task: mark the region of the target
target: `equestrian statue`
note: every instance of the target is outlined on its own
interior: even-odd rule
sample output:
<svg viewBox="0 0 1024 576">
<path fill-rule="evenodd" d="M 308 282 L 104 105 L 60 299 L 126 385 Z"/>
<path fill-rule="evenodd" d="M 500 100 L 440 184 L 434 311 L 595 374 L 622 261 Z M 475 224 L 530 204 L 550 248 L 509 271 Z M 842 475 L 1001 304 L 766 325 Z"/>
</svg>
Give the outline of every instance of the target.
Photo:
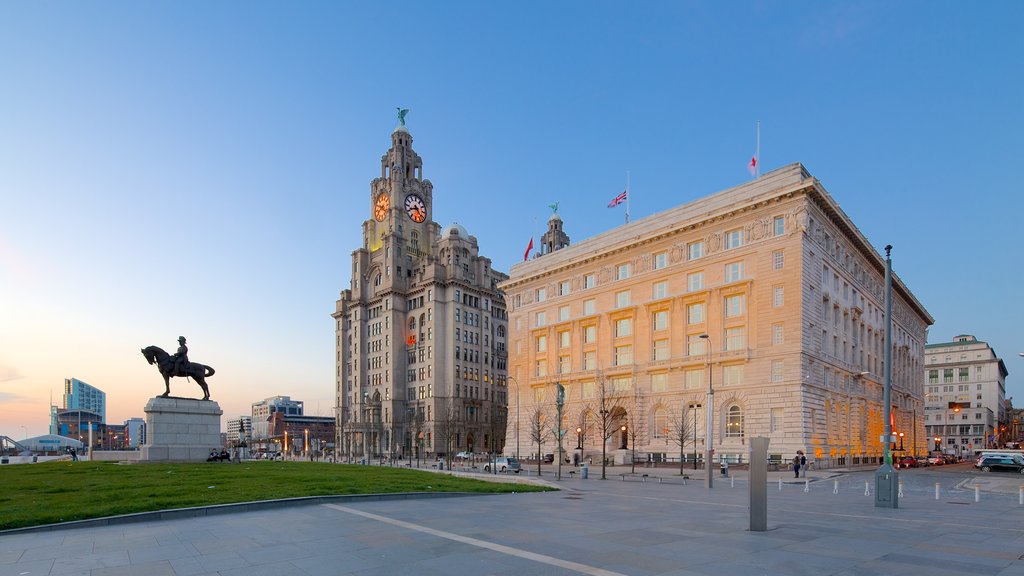
<svg viewBox="0 0 1024 576">
<path fill-rule="evenodd" d="M 215 374 L 215 370 L 207 365 L 189 361 L 187 356 L 188 350 L 185 337 L 178 338 L 179 346 L 176 354 L 172 355 L 157 346 L 150 346 L 140 350 L 149 364 L 156 364 L 165 381 L 165 392 L 162 397 L 170 396 L 169 381 L 171 377 L 192 377 L 204 392 L 203 400 L 209 400 L 210 394 L 205 379 Z"/>
</svg>

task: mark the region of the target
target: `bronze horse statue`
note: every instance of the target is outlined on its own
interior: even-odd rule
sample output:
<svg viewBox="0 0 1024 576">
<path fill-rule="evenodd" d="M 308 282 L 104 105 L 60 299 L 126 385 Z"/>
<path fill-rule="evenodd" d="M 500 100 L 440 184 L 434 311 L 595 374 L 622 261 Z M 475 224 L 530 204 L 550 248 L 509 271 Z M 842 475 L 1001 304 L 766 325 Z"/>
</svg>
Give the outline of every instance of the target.
<svg viewBox="0 0 1024 576">
<path fill-rule="evenodd" d="M 214 375 L 215 371 L 212 367 L 194 362 L 189 362 L 184 366 L 184 370 L 174 373 L 175 362 L 172 356 L 158 346 L 150 346 L 141 350 L 149 364 L 156 364 L 165 381 L 165 392 L 161 397 L 168 397 L 170 393 L 169 386 L 170 377 L 192 377 L 204 392 L 203 400 L 209 400 L 210 396 L 205 378 Z"/>
</svg>

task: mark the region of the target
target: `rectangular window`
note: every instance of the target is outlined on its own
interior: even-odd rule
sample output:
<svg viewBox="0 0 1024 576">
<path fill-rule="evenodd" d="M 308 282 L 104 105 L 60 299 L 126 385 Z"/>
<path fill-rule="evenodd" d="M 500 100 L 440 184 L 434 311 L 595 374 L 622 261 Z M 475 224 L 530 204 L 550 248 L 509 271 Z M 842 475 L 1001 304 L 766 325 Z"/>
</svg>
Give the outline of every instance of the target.
<svg viewBox="0 0 1024 576">
<path fill-rule="evenodd" d="M 697 324 L 705 322 L 705 304 L 702 302 L 687 305 L 687 320 L 688 324 Z"/>
<path fill-rule="evenodd" d="M 616 280 L 622 280 L 630 278 L 630 263 L 624 263 L 616 266 Z"/>
<path fill-rule="evenodd" d="M 632 345 L 623 345 L 614 347 L 614 358 L 613 365 L 618 366 L 631 365 L 633 362 Z"/>
<path fill-rule="evenodd" d="M 536 352 L 541 353 L 546 352 L 546 345 L 547 337 L 543 335 L 536 337 Z"/>
<path fill-rule="evenodd" d="M 596 279 L 594 274 L 588 274 L 583 276 L 583 289 L 590 289 L 596 287 Z"/>
<path fill-rule="evenodd" d="M 780 236 L 784 234 L 785 228 L 785 222 L 784 217 L 780 216 L 776 216 L 773 221 L 773 236 Z"/>
<path fill-rule="evenodd" d="M 571 372 L 571 361 L 570 356 L 559 356 L 559 374 L 565 374 Z"/>
<path fill-rule="evenodd" d="M 743 261 L 738 262 L 733 262 L 725 265 L 725 282 L 728 283 L 735 282 L 743 279 Z"/>
<path fill-rule="evenodd" d="M 558 318 L 560 322 L 568 321 L 570 316 L 570 309 L 568 305 L 559 307 L 558 312 Z"/>
<path fill-rule="evenodd" d="M 687 244 L 687 252 L 688 260 L 694 260 L 703 257 L 704 253 L 704 245 L 703 241 L 695 241 Z"/>
<path fill-rule="evenodd" d="M 668 329 L 668 311 L 662 310 L 653 313 L 652 321 L 653 327 L 655 331 Z"/>
<path fill-rule="evenodd" d="M 771 382 L 782 382 L 783 378 L 783 361 L 779 360 L 773 360 L 771 366 Z"/>
<path fill-rule="evenodd" d="M 702 355 L 707 353 L 706 343 L 706 339 L 700 338 L 700 335 L 689 335 L 687 338 L 687 355 L 691 356 L 698 355 Z"/>
<path fill-rule="evenodd" d="M 559 296 L 565 296 L 570 294 L 570 285 L 569 281 L 562 281 L 559 285 Z"/>
<path fill-rule="evenodd" d="M 657 270 L 665 268 L 667 265 L 668 252 L 662 252 L 653 255 L 653 269 Z"/>
<path fill-rule="evenodd" d="M 953 370 L 951 369 L 944 369 L 943 372 L 943 382 L 950 383 L 948 382 L 953 382 Z"/>
<path fill-rule="evenodd" d="M 700 389 L 706 386 L 707 383 L 704 369 L 694 369 L 685 371 L 685 380 L 684 384 L 686 389 Z"/>
<path fill-rule="evenodd" d="M 536 291 L 536 301 L 538 302 L 542 302 L 546 300 L 546 288 L 538 288 Z"/>
<path fill-rule="evenodd" d="M 590 325 L 583 327 L 583 342 L 587 344 L 596 342 L 596 332 L 597 328 L 596 325 Z"/>
<path fill-rule="evenodd" d="M 612 392 L 621 394 L 629 392 L 632 388 L 632 378 L 628 377 L 620 377 L 612 379 Z"/>
<path fill-rule="evenodd" d="M 778 432 L 782 430 L 783 424 L 784 408 L 771 408 L 770 413 L 770 432 Z"/>
<path fill-rule="evenodd" d="M 622 308 L 630 306 L 630 292 L 627 290 L 616 293 L 616 308 Z"/>
<path fill-rule="evenodd" d="M 658 374 L 653 374 L 651 377 L 651 392 L 663 392 L 667 391 L 668 375 L 664 373 L 660 373 Z"/>
<path fill-rule="evenodd" d="M 592 299 L 584 300 L 584 315 L 592 315 L 596 313 L 596 300 Z"/>
<path fill-rule="evenodd" d="M 779 270 L 783 269 L 784 265 L 784 251 L 779 250 L 772 253 L 772 264 L 774 270 Z"/>
<path fill-rule="evenodd" d="M 704 273 L 702 271 L 687 274 L 687 287 L 690 292 L 701 290 L 704 288 Z"/>
<path fill-rule="evenodd" d="M 596 351 L 588 351 L 584 353 L 582 359 L 582 370 L 591 370 L 596 369 Z"/>
<path fill-rule="evenodd" d="M 743 233 L 741 228 L 730 230 L 725 232 L 724 245 L 724 249 L 727 250 L 734 249 L 742 246 Z"/>
<path fill-rule="evenodd" d="M 773 287 L 772 292 L 773 303 L 772 305 L 776 308 L 784 306 L 784 286 L 778 285 Z"/>
<path fill-rule="evenodd" d="M 661 281 L 653 284 L 652 289 L 652 299 L 657 300 L 665 298 L 668 296 L 668 285 L 667 281 Z"/>
<path fill-rule="evenodd" d="M 735 385 L 742 385 L 744 378 L 744 365 L 731 365 L 723 367 L 723 383 L 728 386 Z"/>
<path fill-rule="evenodd" d="M 541 311 L 536 313 L 536 327 L 542 327 L 546 325 L 546 316 L 545 312 Z"/>
<path fill-rule="evenodd" d="M 583 382 L 582 385 L 582 398 L 586 400 L 587 399 L 592 399 L 595 397 L 596 387 L 594 382 Z"/>
<path fill-rule="evenodd" d="M 559 341 L 559 348 L 568 348 L 570 345 L 570 331 L 563 331 L 558 333 Z"/>
<path fill-rule="evenodd" d="M 615 337 L 623 337 L 631 335 L 631 319 L 625 318 L 627 319 L 619 319 L 615 321 Z"/>
<path fill-rule="evenodd" d="M 745 327 L 732 327 L 725 330 L 725 350 L 730 351 L 743 350 L 746 346 Z"/>
<path fill-rule="evenodd" d="M 543 377 L 547 375 L 546 368 L 546 362 L 543 360 L 539 360 L 535 362 L 535 376 L 539 377 Z"/>
<path fill-rule="evenodd" d="M 669 339 L 660 339 L 653 342 L 653 360 L 656 361 L 669 360 Z"/>
<path fill-rule="evenodd" d="M 724 302 L 725 316 L 727 318 L 737 317 L 745 314 L 745 295 L 740 294 L 726 297 Z"/>
<path fill-rule="evenodd" d="M 782 345 L 784 342 L 784 331 L 782 323 L 777 323 L 772 325 L 772 345 Z"/>
<path fill-rule="evenodd" d="M 958 382 L 965 382 L 969 381 L 969 367 L 961 367 L 958 371 Z"/>
</svg>

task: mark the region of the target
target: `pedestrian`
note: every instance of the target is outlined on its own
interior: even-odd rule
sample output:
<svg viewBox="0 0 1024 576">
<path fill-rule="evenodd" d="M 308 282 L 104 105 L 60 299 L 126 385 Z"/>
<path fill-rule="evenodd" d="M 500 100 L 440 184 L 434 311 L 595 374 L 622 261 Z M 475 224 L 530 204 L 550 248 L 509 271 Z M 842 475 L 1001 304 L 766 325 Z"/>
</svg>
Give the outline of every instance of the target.
<svg viewBox="0 0 1024 576">
<path fill-rule="evenodd" d="M 807 460 L 805 455 L 802 450 L 797 452 L 800 454 L 800 461 L 802 476 L 806 478 L 807 464 Z"/>
<path fill-rule="evenodd" d="M 800 478 L 801 458 L 802 452 L 799 450 L 792 460 L 792 464 L 795 478 Z"/>
</svg>

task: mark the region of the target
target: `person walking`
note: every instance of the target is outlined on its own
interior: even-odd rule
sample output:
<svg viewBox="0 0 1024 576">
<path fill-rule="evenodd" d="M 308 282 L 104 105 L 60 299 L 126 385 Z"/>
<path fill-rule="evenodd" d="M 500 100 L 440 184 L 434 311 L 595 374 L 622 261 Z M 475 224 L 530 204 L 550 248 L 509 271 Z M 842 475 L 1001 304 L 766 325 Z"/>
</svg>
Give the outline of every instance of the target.
<svg viewBox="0 0 1024 576">
<path fill-rule="evenodd" d="M 797 451 L 797 453 L 792 460 L 792 464 L 795 478 L 799 478 L 800 476 L 801 463 L 802 451 Z"/>
<path fill-rule="evenodd" d="M 800 463 L 802 476 L 806 478 L 807 466 L 807 460 L 805 455 L 802 450 L 797 452 L 800 456 Z"/>
</svg>

